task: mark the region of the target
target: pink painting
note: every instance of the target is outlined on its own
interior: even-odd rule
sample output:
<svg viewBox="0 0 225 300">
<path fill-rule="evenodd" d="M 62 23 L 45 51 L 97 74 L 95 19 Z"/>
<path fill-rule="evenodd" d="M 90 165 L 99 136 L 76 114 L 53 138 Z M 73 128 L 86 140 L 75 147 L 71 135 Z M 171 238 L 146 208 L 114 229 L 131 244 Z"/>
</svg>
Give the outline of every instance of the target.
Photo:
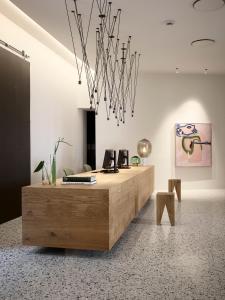
<svg viewBox="0 0 225 300">
<path fill-rule="evenodd" d="M 180 167 L 195 166 L 212 166 L 212 146 L 211 148 L 212 141 L 212 125 L 209 123 L 177 123 L 176 126 L 176 166 Z"/>
</svg>

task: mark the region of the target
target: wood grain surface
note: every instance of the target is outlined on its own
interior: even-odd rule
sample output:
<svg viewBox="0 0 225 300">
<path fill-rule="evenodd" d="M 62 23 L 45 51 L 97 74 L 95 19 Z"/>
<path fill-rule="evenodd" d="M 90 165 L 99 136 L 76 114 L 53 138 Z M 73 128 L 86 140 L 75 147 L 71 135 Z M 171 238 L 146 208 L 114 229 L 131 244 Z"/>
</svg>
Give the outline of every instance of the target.
<svg viewBox="0 0 225 300">
<path fill-rule="evenodd" d="M 118 174 L 86 173 L 84 175 L 96 175 L 97 181 L 96 185 L 61 185 L 61 179 L 57 179 L 57 185 L 53 186 L 37 184 L 22 188 L 22 230 L 23 244 L 27 245 L 81 249 L 104 250 L 110 250 L 126 229 L 129 224 L 148 200 L 153 191 L 154 183 L 154 166 L 142 166 L 121 170 Z"/>
<path fill-rule="evenodd" d="M 158 192 L 156 196 L 156 213 L 157 225 L 160 225 L 161 223 L 163 213 L 164 211 L 164 209 L 166 206 L 171 226 L 173 226 L 175 225 L 175 210 L 174 197 L 174 193 L 172 192 Z"/>
<path fill-rule="evenodd" d="M 181 179 L 169 179 L 168 182 L 168 192 L 173 192 L 174 188 L 175 188 L 175 189 L 177 196 L 179 202 L 181 202 Z"/>
</svg>

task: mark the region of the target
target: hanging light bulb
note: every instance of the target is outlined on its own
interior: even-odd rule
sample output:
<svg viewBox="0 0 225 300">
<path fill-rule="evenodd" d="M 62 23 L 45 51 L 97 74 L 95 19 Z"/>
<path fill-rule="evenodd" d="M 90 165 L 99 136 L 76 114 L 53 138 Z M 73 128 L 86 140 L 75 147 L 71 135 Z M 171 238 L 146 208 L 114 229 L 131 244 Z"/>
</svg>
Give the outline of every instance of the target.
<svg viewBox="0 0 225 300">
<path fill-rule="evenodd" d="M 83 73 L 85 73 L 90 101 L 90 107 L 97 112 L 102 100 L 106 108 L 106 117 L 113 113 L 118 122 L 125 123 L 123 118 L 119 117 L 122 110 L 124 115 L 127 111 L 126 107 L 131 107 L 131 115 L 134 116 L 134 111 L 139 70 L 140 54 L 136 51 L 132 53 L 131 44 L 132 38 L 130 34 L 126 41 L 121 44 L 120 37 L 121 9 L 117 9 L 114 13 L 111 1 L 90 0 L 90 8 L 88 22 L 83 21 L 83 14 L 80 13 L 78 0 L 65 0 L 65 5 L 72 44 L 77 72 L 78 72 L 79 82 L 81 85 L 81 78 Z M 88 50 L 88 39 L 92 31 L 95 36 L 96 47 L 95 68 L 92 72 Z M 96 23 L 93 19 L 95 15 L 95 10 L 97 10 L 97 23 L 99 26 L 93 30 L 92 25 Z M 77 47 L 82 54 L 82 64 L 78 64 Z M 74 41 L 77 35 L 80 39 L 80 43 Z"/>
<path fill-rule="evenodd" d="M 142 163 L 144 166 L 144 159 L 148 157 L 150 154 L 152 150 L 152 145 L 150 141 L 146 139 L 143 139 L 139 141 L 137 145 L 137 150 L 138 154 L 142 159 Z"/>
</svg>

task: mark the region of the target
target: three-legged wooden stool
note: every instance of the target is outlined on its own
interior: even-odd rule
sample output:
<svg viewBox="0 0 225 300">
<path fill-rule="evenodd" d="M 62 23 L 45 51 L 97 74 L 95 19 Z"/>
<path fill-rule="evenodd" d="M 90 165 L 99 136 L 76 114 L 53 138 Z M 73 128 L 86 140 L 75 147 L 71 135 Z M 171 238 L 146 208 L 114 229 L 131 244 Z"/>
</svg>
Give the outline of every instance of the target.
<svg viewBox="0 0 225 300">
<path fill-rule="evenodd" d="M 156 196 L 156 211 L 157 225 L 160 225 L 163 213 L 165 206 L 166 206 L 168 213 L 169 218 L 170 220 L 171 226 L 174 226 L 175 224 L 175 210 L 174 197 L 174 193 L 172 192 L 158 192 Z"/>
<path fill-rule="evenodd" d="M 177 196 L 179 202 L 181 202 L 181 179 L 169 179 L 168 182 L 168 192 L 173 192 L 174 188 L 175 188 Z"/>
</svg>

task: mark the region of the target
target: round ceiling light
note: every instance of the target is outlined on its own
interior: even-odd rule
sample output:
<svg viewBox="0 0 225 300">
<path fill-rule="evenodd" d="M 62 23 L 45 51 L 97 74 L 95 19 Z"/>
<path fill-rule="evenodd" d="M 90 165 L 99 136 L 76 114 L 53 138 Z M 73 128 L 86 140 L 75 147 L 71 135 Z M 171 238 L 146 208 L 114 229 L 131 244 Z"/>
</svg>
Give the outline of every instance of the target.
<svg viewBox="0 0 225 300">
<path fill-rule="evenodd" d="M 175 20 L 164 20 L 163 23 L 164 25 L 169 26 L 173 26 L 175 24 Z"/>
<path fill-rule="evenodd" d="M 197 39 L 199 40 L 195 40 L 191 42 L 191 46 L 200 47 L 205 47 L 213 45 L 215 42 L 215 40 L 211 39 Z"/>
<path fill-rule="evenodd" d="M 195 0 L 193 3 L 194 10 L 195 9 L 201 11 L 212 11 L 220 9 L 225 5 L 225 0 Z"/>
</svg>

